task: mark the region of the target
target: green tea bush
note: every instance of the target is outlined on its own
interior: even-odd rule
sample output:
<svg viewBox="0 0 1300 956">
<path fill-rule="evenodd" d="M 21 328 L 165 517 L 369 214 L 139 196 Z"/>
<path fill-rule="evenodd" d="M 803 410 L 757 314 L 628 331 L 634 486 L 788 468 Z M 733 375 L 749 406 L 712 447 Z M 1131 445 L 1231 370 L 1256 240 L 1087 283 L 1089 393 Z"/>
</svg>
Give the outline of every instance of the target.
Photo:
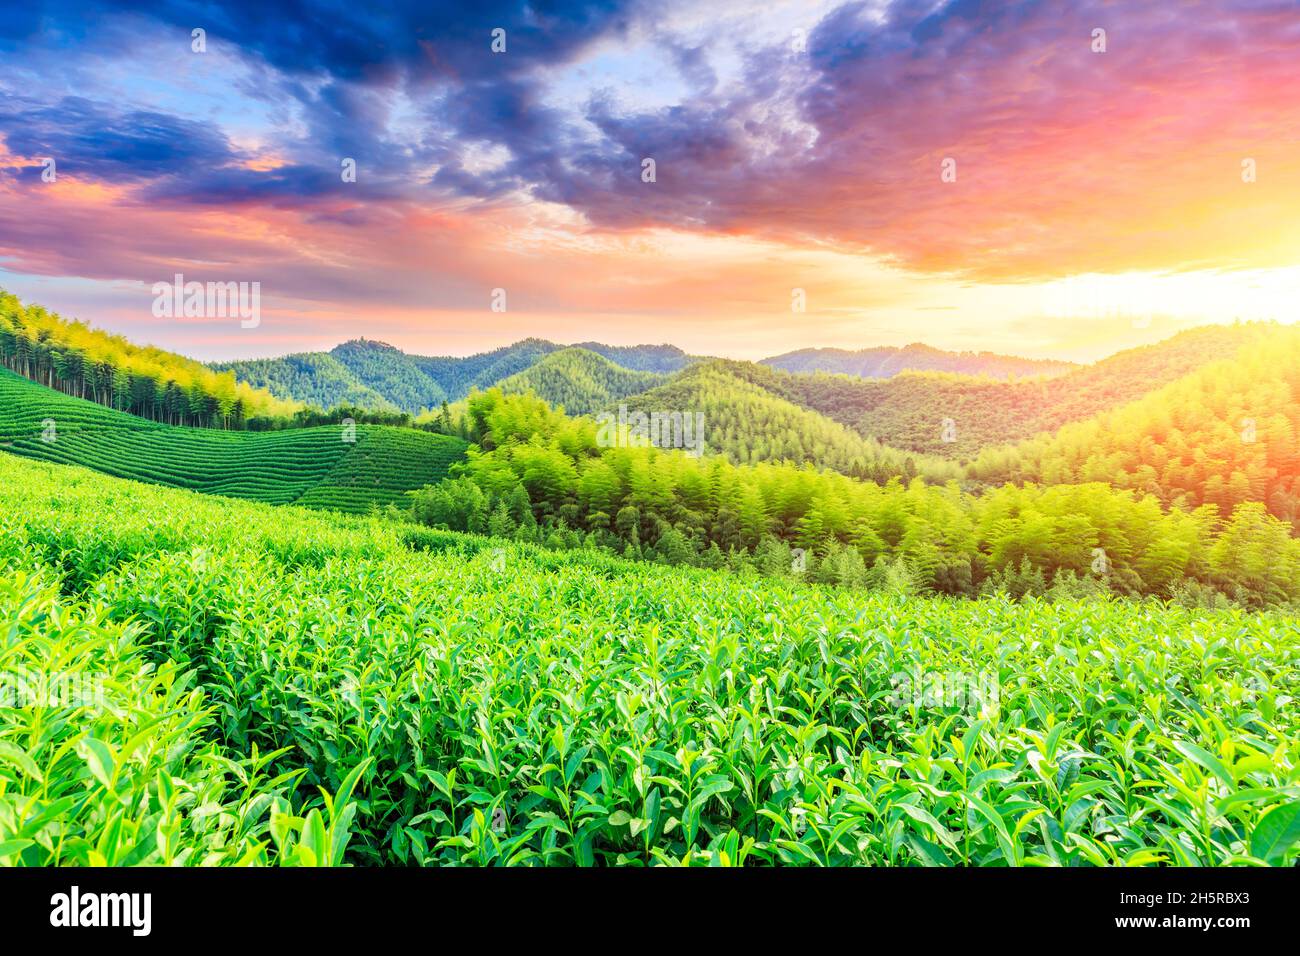
<svg viewBox="0 0 1300 956">
<path fill-rule="evenodd" d="M 0 368 L 0 448 L 26 457 L 89 467 L 109 475 L 236 498 L 353 512 L 406 500 L 406 493 L 445 477 L 451 464 L 464 456 L 465 443 L 457 438 L 404 428 L 358 425 L 352 433 L 337 425 L 264 432 L 232 431 L 172 426 L 141 418 L 60 393 Z"/>
<path fill-rule="evenodd" d="M 0 520 L 23 541 L 12 560 L 39 562 L 93 627 L 129 640 L 141 680 L 180 683 L 206 718 L 183 727 L 197 758 L 172 770 L 216 803 L 215 822 L 180 832 L 191 862 L 335 862 L 440 865 L 1030 865 L 1293 864 L 1300 855 L 1300 729 L 1295 700 L 1300 628 L 1287 613 L 1189 608 L 1153 601 L 989 597 L 980 601 L 867 594 L 792 581 L 632 563 L 582 551 L 558 553 L 373 518 L 337 518 L 298 509 L 228 502 L 0 456 Z M 90 753 L 63 756 L 91 799 L 61 812 L 112 815 L 115 797 L 95 782 Z M 142 731 L 74 716 L 75 729 L 122 753 Z M 0 845 L 20 837 L 12 814 L 0 820 Z M 33 635 L 64 634 L 42 618 L 27 626 Z M 50 854 L 25 846 L 21 862 L 45 862 Z M 95 638 L 73 630 L 66 651 Z M 222 767 L 222 778 L 203 777 L 196 767 Z"/>
<path fill-rule="evenodd" d="M 134 643 L 138 628 L 109 621 L 101 608 L 87 612 L 65 608 L 41 576 L 20 573 L 0 576 L 0 615 L 4 628 L 0 646 L 0 863 L 36 865 L 103 865 L 267 862 L 265 836 L 274 804 L 286 807 L 292 774 L 276 778 L 265 770 L 275 754 L 230 760 L 202 738 L 209 719 L 202 705 L 203 693 L 172 663 L 154 668 L 145 662 Z"/>
</svg>

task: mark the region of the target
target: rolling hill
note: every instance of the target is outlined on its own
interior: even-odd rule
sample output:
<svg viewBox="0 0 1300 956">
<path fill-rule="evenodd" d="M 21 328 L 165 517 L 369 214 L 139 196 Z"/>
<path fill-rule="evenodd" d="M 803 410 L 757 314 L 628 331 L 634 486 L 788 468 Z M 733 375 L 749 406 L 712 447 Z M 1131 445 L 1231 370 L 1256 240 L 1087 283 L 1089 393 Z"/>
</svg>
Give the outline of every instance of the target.
<svg viewBox="0 0 1300 956">
<path fill-rule="evenodd" d="M 627 369 L 665 374 L 681 371 L 697 360 L 675 346 L 666 345 L 609 346 L 593 342 L 577 343 L 574 347 L 597 353 L 615 364 Z"/>
<path fill-rule="evenodd" d="M 531 367 L 549 355 L 564 348 L 555 343 L 535 338 L 529 338 L 501 348 L 464 357 L 448 357 L 413 356 L 413 360 L 420 369 L 442 387 L 449 401 L 456 401 L 465 397 L 473 389 L 483 389 Z"/>
<path fill-rule="evenodd" d="M 383 342 L 358 338 L 341 344 L 329 352 L 297 353 L 280 358 L 209 363 L 214 372 L 232 372 L 239 381 L 268 391 L 273 395 L 327 409 L 344 404 L 377 411 L 398 410 L 414 414 L 465 398 L 474 389 L 482 390 L 532 369 L 551 355 L 572 348 L 594 353 L 626 371 L 665 374 L 685 369 L 694 359 L 672 345 L 607 346 L 593 341 L 570 347 L 534 337 L 494 350 L 463 357 L 414 355 Z M 553 371 L 542 371 L 538 380 L 554 385 L 558 382 Z"/>
<path fill-rule="evenodd" d="M 778 394 L 891 446 L 958 460 L 970 460 L 983 449 L 1028 438 L 1111 410 L 1139 398 L 1215 360 L 1232 355 L 1278 330 L 1277 326 L 1260 323 L 1205 327 L 1188 330 L 1160 343 L 1124 351 L 1090 365 L 1077 367 L 1057 377 L 1018 381 L 938 373 L 905 372 L 888 379 L 864 380 L 842 375 L 777 373 L 764 384 Z M 943 419 L 951 419 L 952 426 L 945 431 Z"/>
<path fill-rule="evenodd" d="M 436 407 L 448 398 L 446 390 L 423 370 L 415 358 L 395 347 L 382 342 L 357 338 L 337 346 L 330 353 L 362 383 L 403 411 L 414 413 Z"/>
<path fill-rule="evenodd" d="M 768 461 L 787 461 L 810 464 L 860 478 L 883 481 L 896 475 L 910 477 L 920 474 L 935 482 L 960 478 L 960 469 L 951 463 L 887 447 L 817 413 L 786 400 L 774 392 L 773 384 L 779 373 L 757 364 L 725 360 L 701 362 L 672 377 L 667 383 L 627 400 L 630 410 L 670 412 L 703 413 L 708 451 L 721 453 L 737 465 Z"/>
<path fill-rule="evenodd" d="M 356 512 L 401 500 L 406 492 L 444 478 L 451 463 L 463 457 L 465 444 L 454 437 L 383 426 L 355 426 L 355 439 L 343 425 L 264 432 L 230 431 L 174 426 L 153 422 L 57 392 L 6 371 L 0 371 L 0 450 L 27 457 L 85 466 L 116 477 L 277 504 L 298 503 L 306 506 Z"/>
<path fill-rule="evenodd" d="M 1156 344 L 1129 350 L 1086 366 L 981 353 L 948 352 L 920 345 L 858 350 L 806 349 L 752 363 L 732 362 L 726 370 L 777 397 L 852 429 L 861 437 L 906 452 L 969 463 L 984 449 L 1030 438 L 1124 405 L 1268 334 L 1270 325 L 1258 323 L 1196 328 Z M 308 353 L 277 359 L 219 363 L 212 367 L 279 396 L 328 408 L 343 403 L 380 411 L 400 410 L 416 414 L 500 383 L 510 391 L 528 389 L 575 414 L 591 414 L 626 397 L 672 381 L 671 376 L 691 376 L 693 367 L 709 361 L 668 345 L 622 347 L 590 342 L 568 348 L 543 339 L 526 339 L 507 347 L 465 357 L 414 356 L 385 343 L 361 339 L 342 344 L 328 353 Z"/>
<path fill-rule="evenodd" d="M 968 470 L 974 479 L 989 483 L 1032 481 L 1050 485 L 1097 481 L 1156 495 L 1163 504 L 1190 509 L 1208 504 L 1224 515 L 1246 502 L 1263 502 L 1271 513 L 1300 531 L 1300 328 L 1265 326 L 1263 335 L 1231 356 L 1208 364 L 1128 404 L 1014 446 L 985 449 Z"/>
<path fill-rule="evenodd" d="M 528 369 L 495 383 L 507 394 L 530 392 L 573 415 L 588 415 L 609 409 L 628 397 L 648 390 L 664 382 L 666 376 L 655 372 L 633 371 L 585 348 L 573 347 L 550 354 Z"/>
<path fill-rule="evenodd" d="M 298 401 L 326 410 L 342 405 L 354 406 L 379 411 L 398 411 L 397 406 L 364 382 L 330 352 L 293 353 L 280 358 L 211 363 L 209 367 L 218 372 L 233 372 L 239 380 L 257 388 L 265 389 L 278 398 Z"/>
<path fill-rule="evenodd" d="M 327 352 L 209 365 L 110 336 L 0 293 L 0 363 L 9 369 L 0 385 L 0 442 L 19 454 L 93 466 L 106 473 L 240 497 L 356 510 L 388 502 L 443 475 L 465 446 L 457 437 L 364 424 L 344 443 L 336 427 L 300 428 L 333 418 L 301 407 L 350 405 L 390 414 L 431 409 L 496 384 L 507 394 L 530 392 L 573 415 L 592 415 L 626 402 L 634 409 L 705 415 L 707 446 L 739 464 L 788 461 L 878 481 L 897 475 L 963 480 L 968 487 L 1013 482 L 1056 484 L 1106 481 L 1190 510 L 1207 504 L 1225 515 L 1244 502 L 1261 502 L 1276 516 L 1300 528 L 1300 400 L 1291 363 L 1297 365 L 1295 329 L 1265 322 L 1203 327 L 1084 366 L 930 349 L 802 350 L 757 363 L 693 357 L 670 345 L 564 347 L 538 338 L 465 358 L 414 356 L 385 343 L 358 338 Z M 469 435 L 462 416 L 438 413 L 429 428 Z M 940 369 L 980 370 L 978 377 Z"/>
</svg>

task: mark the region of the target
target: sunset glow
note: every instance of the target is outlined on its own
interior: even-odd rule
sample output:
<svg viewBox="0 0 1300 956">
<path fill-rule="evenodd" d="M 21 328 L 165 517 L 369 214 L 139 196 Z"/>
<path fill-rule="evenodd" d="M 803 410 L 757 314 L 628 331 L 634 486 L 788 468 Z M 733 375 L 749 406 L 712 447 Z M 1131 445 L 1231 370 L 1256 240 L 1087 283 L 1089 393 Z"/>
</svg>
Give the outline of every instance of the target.
<svg viewBox="0 0 1300 956">
<path fill-rule="evenodd" d="M 1199 323 L 1262 318 L 1300 320 L 1300 103 L 1293 92 L 1300 22 L 1292 4 L 1224 0 L 1177 5 L 1086 3 L 850 3 L 720 4 L 706 17 L 689 6 L 597 5 L 539 15 L 508 2 L 466 12 L 414 5 L 409 16 L 375 19 L 314 9 L 303 23 L 267 4 L 229 7 L 219 15 L 183 2 L 143 16 L 100 1 L 7 23 L 0 38 L 0 285 L 73 317 L 208 359 L 330 347 L 358 330 L 416 352 L 462 354 L 532 335 L 618 344 L 671 341 L 693 352 L 757 357 L 799 346 L 931 345 L 1089 359 Z M 149 287 L 179 271 L 198 280 L 261 281 L 266 319 L 256 331 L 210 321 L 154 320 Z M 489 49 L 496 26 L 511 38 L 503 54 Z M 509 292 L 505 313 L 488 308 L 496 288 Z M 192 50 L 191 28 L 206 29 L 206 51 Z M 806 312 L 791 311 L 793 290 L 805 291 Z M 356 160 L 356 182 L 339 175 L 345 159 Z M 655 182 L 642 181 L 643 159 L 655 160 Z"/>
</svg>

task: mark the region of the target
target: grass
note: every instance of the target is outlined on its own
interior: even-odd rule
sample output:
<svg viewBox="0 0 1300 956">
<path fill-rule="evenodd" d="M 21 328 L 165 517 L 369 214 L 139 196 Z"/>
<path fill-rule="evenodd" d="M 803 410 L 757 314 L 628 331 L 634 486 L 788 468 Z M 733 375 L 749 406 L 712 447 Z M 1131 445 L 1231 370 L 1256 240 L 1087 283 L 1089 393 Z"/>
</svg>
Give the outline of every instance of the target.
<svg viewBox="0 0 1300 956">
<path fill-rule="evenodd" d="M 0 370 L 0 449 L 29 457 L 89 467 L 113 476 L 271 504 L 299 503 L 305 506 L 355 512 L 397 501 L 408 491 L 444 478 L 450 464 L 463 456 L 465 445 L 456 438 L 414 430 L 361 425 L 352 432 L 340 425 L 269 432 L 226 431 L 172 426 L 142 419 L 52 390 L 4 370 Z"/>
<path fill-rule="evenodd" d="M 1300 627 L 1284 614 L 1186 610 L 1156 603 L 908 600 L 691 569 L 633 565 L 583 551 L 559 554 L 397 523 L 219 500 L 0 454 L 0 607 L 5 667 L 105 675 L 106 708 L 55 702 L 0 710 L 0 863 L 157 862 L 493 865 L 1018 865 L 1221 864 L 1292 865 L 1300 854 L 1300 726 L 1294 699 Z"/>
</svg>

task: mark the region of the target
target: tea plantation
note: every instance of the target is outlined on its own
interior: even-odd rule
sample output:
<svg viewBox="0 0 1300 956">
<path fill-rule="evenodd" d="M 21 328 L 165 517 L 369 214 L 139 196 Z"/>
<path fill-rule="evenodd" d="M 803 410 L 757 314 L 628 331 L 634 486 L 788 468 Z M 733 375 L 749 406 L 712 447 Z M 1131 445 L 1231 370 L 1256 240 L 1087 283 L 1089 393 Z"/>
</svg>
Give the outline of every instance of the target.
<svg viewBox="0 0 1300 956">
<path fill-rule="evenodd" d="M 0 865 L 97 864 L 942 865 L 1293 864 L 1300 853 L 1300 720 L 1295 702 L 1300 626 L 1286 614 L 1187 610 L 1158 603 L 910 600 L 692 569 L 627 564 L 583 551 L 555 554 L 396 522 L 213 498 L 0 453 L 0 672 L 10 680 L 0 704 Z M 337 472 L 351 455 L 332 462 L 339 486 L 384 475 L 372 465 Z"/>
<path fill-rule="evenodd" d="M 0 368 L 0 450 L 62 463 L 83 465 L 114 476 L 276 504 L 298 502 L 304 506 L 358 512 L 400 500 L 406 492 L 444 478 L 451 463 L 463 457 L 465 444 L 456 438 L 408 429 L 361 425 L 350 431 L 341 425 L 268 432 L 229 431 L 171 426 L 130 415 L 50 389 Z"/>
</svg>

